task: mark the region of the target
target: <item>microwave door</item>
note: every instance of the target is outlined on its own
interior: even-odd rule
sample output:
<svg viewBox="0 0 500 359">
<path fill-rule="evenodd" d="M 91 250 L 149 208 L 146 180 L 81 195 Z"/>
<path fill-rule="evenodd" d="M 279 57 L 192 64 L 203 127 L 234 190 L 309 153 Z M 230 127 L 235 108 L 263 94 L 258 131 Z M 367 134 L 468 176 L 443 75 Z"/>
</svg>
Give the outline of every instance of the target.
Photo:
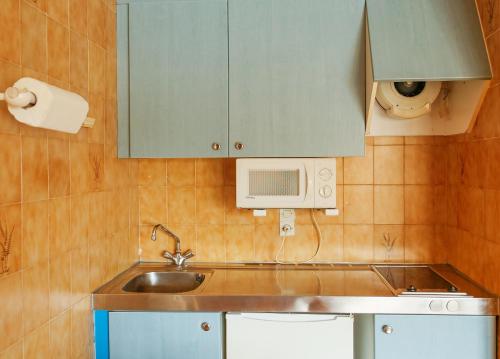
<svg viewBox="0 0 500 359">
<path fill-rule="evenodd" d="M 314 163 L 309 159 L 260 159 L 246 160 L 237 160 L 237 205 L 241 208 L 310 208 L 314 206 Z"/>
<path fill-rule="evenodd" d="M 269 177 L 267 181 L 272 190 L 261 197 L 256 197 L 257 201 L 261 203 L 263 208 L 299 208 L 304 205 L 307 193 L 306 192 L 307 187 L 306 180 L 306 167 L 301 164 L 293 167 L 289 165 L 278 169 L 276 168 L 269 173 Z"/>
</svg>

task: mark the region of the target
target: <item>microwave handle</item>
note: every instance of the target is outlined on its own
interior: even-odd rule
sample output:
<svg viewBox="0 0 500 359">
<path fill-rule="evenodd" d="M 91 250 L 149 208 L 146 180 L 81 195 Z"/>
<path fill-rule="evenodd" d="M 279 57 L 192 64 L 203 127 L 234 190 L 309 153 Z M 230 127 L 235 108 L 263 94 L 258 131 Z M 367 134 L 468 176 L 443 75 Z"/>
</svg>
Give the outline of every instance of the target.
<svg viewBox="0 0 500 359">
<path fill-rule="evenodd" d="M 307 196 L 308 192 L 308 173 L 307 168 L 308 167 L 304 166 L 305 182 L 305 187 L 304 200 Z"/>
</svg>

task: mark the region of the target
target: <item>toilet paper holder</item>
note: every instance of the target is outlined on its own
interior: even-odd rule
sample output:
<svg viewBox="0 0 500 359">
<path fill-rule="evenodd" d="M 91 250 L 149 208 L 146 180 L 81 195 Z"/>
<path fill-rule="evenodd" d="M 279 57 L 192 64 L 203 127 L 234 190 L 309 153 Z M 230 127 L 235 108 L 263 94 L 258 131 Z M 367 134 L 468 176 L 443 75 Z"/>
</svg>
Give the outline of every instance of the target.
<svg viewBox="0 0 500 359">
<path fill-rule="evenodd" d="M 16 87 L 8 87 L 3 94 L 0 91 L 0 101 L 5 101 L 9 106 L 23 108 L 28 108 L 36 105 L 37 101 L 36 95 L 32 92 L 26 89 L 20 89 Z M 87 117 L 82 124 L 82 127 L 92 128 L 95 122 L 95 118 Z"/>
</svg>

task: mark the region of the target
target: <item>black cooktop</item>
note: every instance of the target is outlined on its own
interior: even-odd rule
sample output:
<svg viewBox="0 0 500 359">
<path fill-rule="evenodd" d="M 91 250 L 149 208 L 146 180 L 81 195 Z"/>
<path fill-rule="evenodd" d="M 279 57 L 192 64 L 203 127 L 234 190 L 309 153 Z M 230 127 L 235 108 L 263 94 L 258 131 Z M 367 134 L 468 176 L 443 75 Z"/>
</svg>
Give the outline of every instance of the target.
<svg viewBox="0 0 500 359">
<path fill-rule="evenodd" d="M 375 265 L 374 268 L 376 272 L 384 278 L 387 283 L 391 286 L 394 292 L 399 295 L 421 295 L 425 294 L 446 295 L 467 295 L 453 284 L 438 274 L 431 268 L 425 265 L 415 266 L 405 266 Z"/>
</svg>

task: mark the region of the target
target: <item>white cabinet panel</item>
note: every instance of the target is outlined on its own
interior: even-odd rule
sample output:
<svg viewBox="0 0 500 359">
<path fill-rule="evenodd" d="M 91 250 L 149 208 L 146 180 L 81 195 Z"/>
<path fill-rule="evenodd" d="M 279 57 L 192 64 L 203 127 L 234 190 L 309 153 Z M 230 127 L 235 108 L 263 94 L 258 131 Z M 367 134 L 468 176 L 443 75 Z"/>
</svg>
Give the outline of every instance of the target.
<svg viewBox="0 0 500 359">
<path fill-rule="evenodd" d="M 313 314 L 271 314 L 227 313 L 226 318 L 226 347 L 227 359 L 269 359 L 276 358 L 297 359 L 310 358 L 353 359 L 353 318 L 348 316 Z"/>
</svg>

